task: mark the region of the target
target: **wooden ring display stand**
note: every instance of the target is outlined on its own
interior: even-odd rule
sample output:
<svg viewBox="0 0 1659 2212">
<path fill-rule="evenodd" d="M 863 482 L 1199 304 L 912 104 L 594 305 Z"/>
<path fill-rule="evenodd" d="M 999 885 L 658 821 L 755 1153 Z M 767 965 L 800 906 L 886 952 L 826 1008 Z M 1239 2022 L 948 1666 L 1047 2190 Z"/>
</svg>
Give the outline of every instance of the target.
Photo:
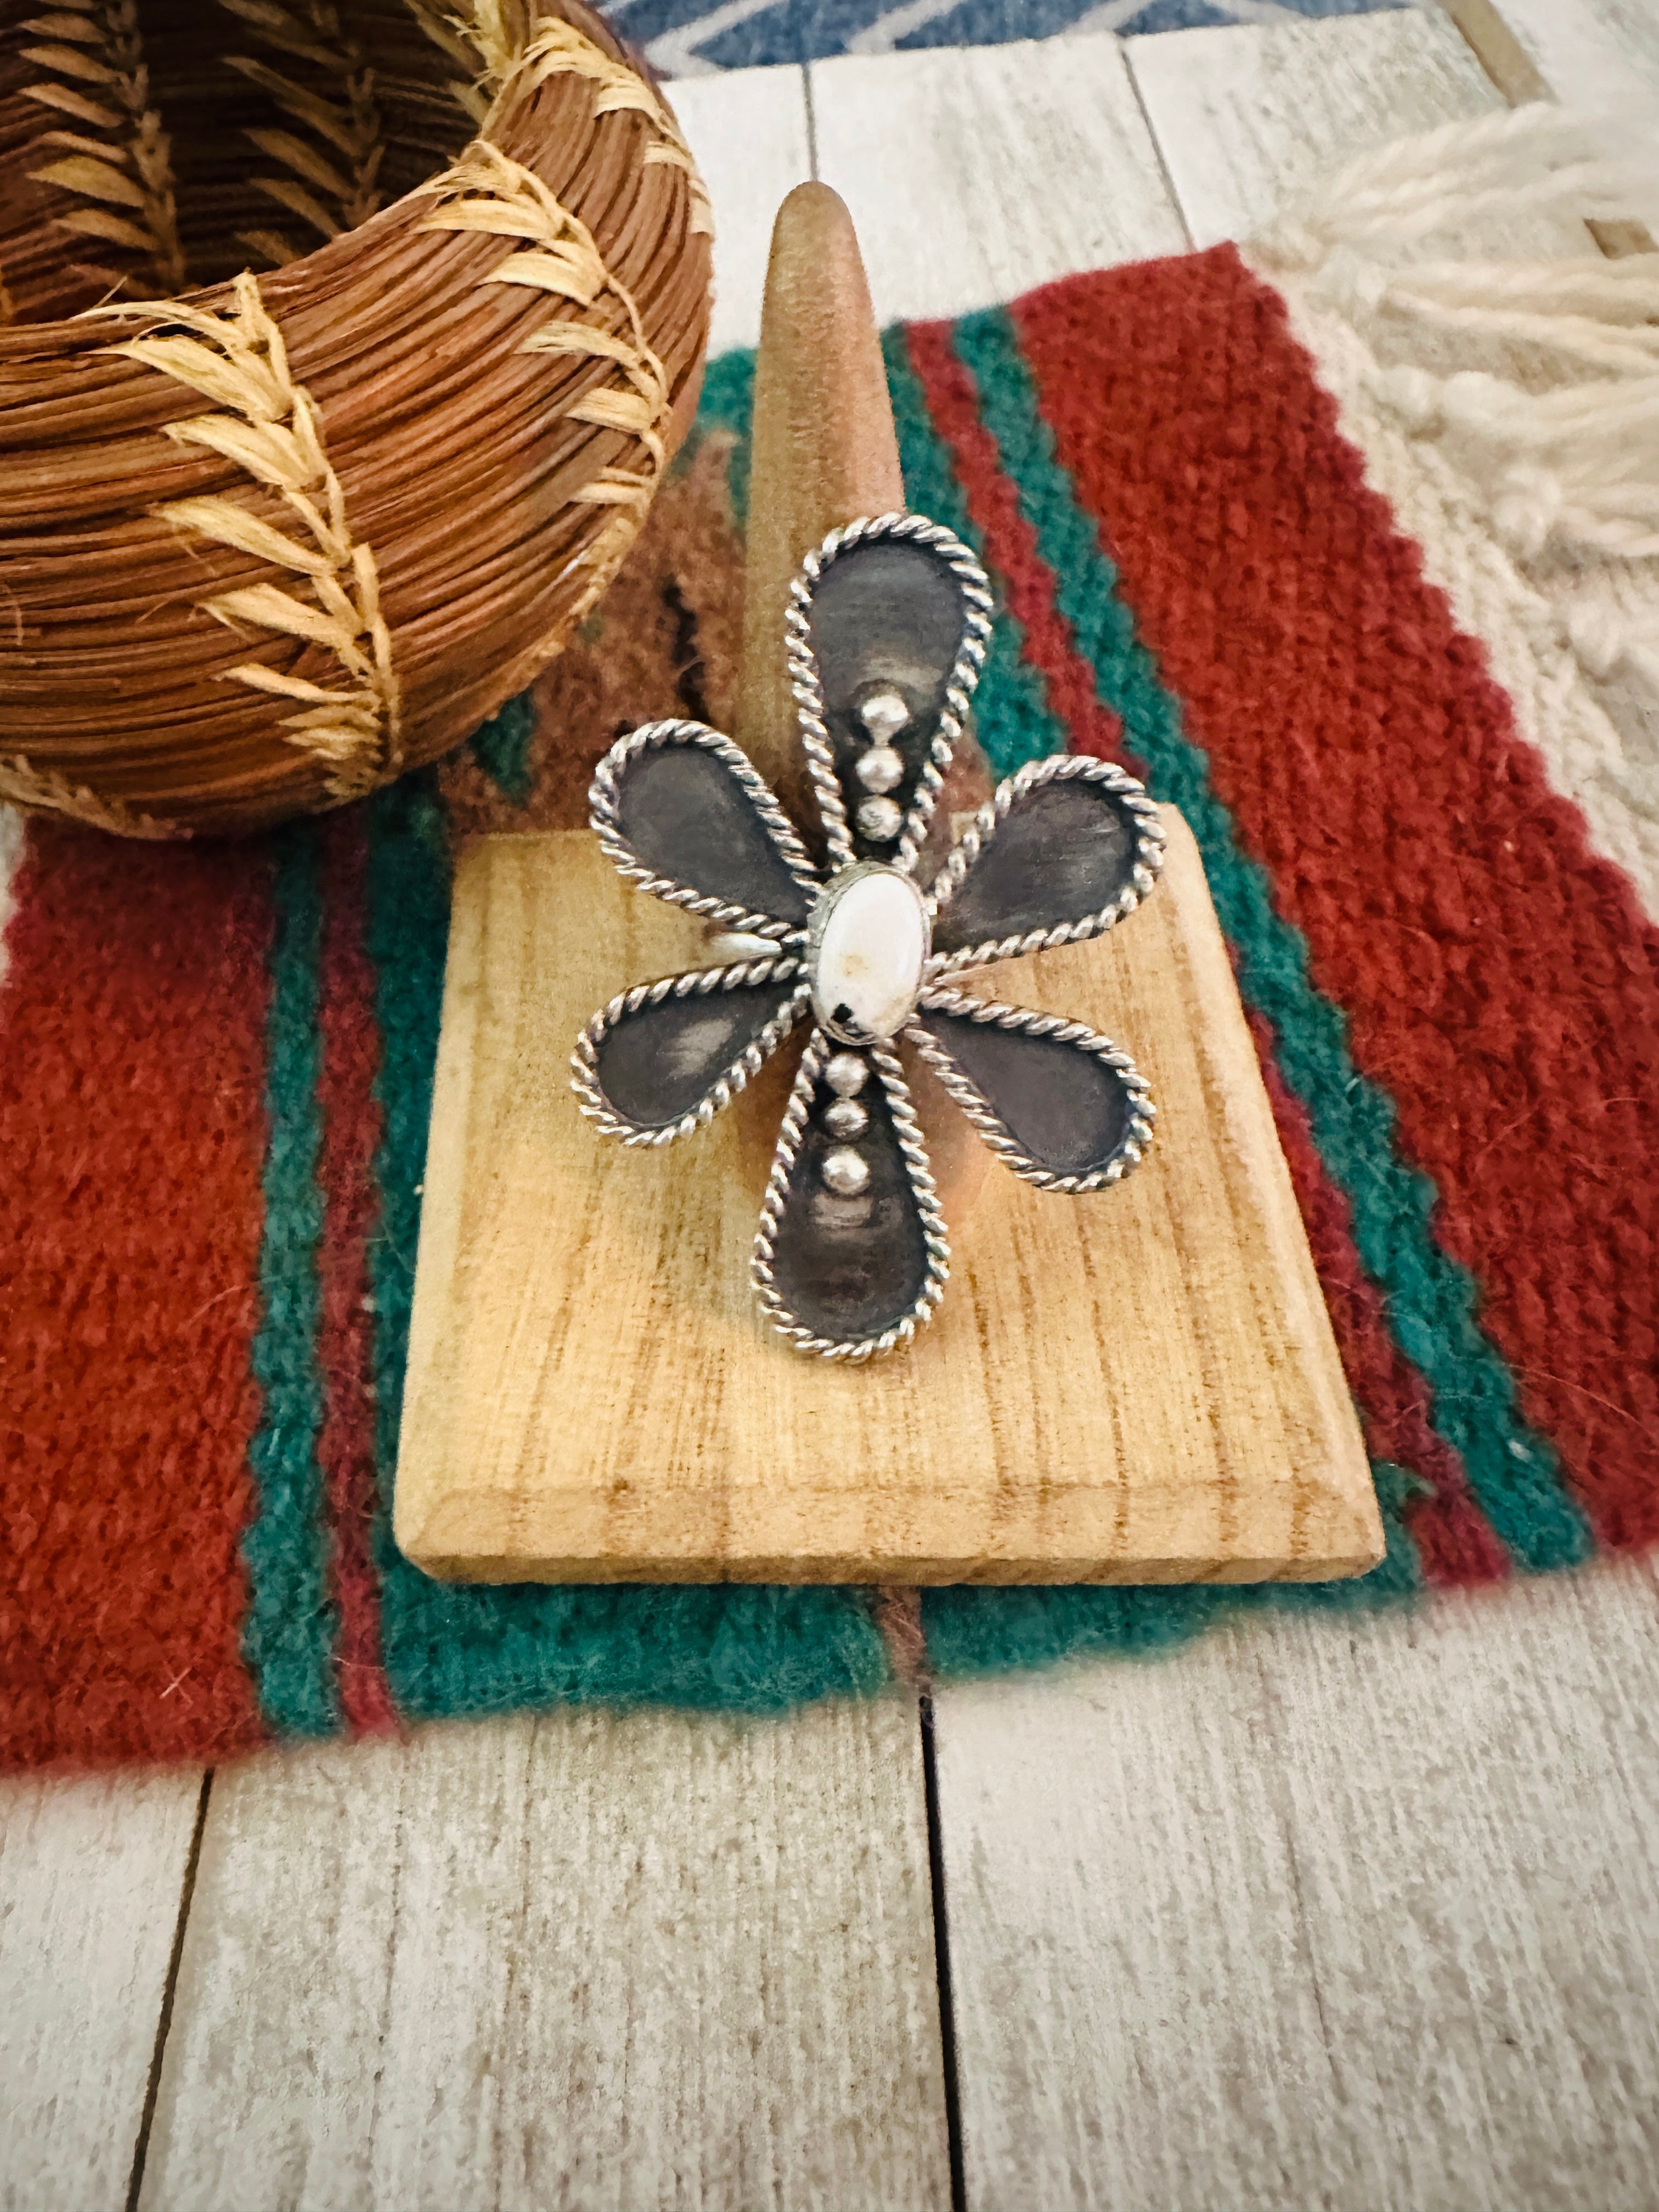
<svg viewBox="0 0 1659 2212">
<path fill-rule="evenodd" d="M 586 832 L 478 840 L 459 863 L 394 1506 L 397 1542 L 432 1575 L 482 1581 L 1060 1582 L 1316 1579 L 1363 1572 L 1382 1555 L 1382 1534 L 1365 1455 L 1199 855 L 1182 819 L 1169 808 L 1165 878 L 1129 927 L 999 969 L 998 994 L 1062 1011 L 1118 1038 L 1150 1077 L 1161 1114 L 1151 1157 L 1124 1184 L 1085 1199 L 1050 1196 L 977 1159 L 981 1148 L 938 1093 L 918 1099 L 953 1235 L 952 1284 L 938 1316 L 905 1351 L 860 1368 L 801 1358 L 764 1324 L 747 1285 L 757 1166 L 770 1154 L 787 1074 L 756 1084 L 697 1138 L 643 1153 L 601 1141 L 579 1117 L 566 1079 L 571 1042 L 592 1010 L 626 984 L 696 963 L 701 932 L 684 915 L 625 887 Z M 850 221 L 833 192 L 807 185 L 786 200 L 775 234 L 757 372 L 739 739 L 787 803 L 799 805 L 793 708 L 784 674 L 782 608 L 800 556 L 834 526 L 902 503 L 897 453 L 867 293 Z"/>
</svg>

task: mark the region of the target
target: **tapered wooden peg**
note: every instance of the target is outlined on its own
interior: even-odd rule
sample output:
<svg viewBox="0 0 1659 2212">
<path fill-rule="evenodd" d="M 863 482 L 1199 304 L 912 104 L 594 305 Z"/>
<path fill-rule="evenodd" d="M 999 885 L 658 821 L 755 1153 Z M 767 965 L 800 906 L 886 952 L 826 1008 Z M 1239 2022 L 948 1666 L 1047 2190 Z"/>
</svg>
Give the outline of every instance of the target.
<svg viewBox="0 0 1659 2212">
<path fill-rule="evenodd" d="M 780 206 L 771 246 L 754 389 L 742 669 L 735 736 L 794 818 L 810 830 L 817 820 L 784 652 L 786 606 L 803 556 L 840 525 L 904 507 L 904 488 L 885 369 L 856 233 L 845 204 L 830 186 L 810 182 L 794 188 Z M 988 1158 L 924 1064 L 909 1071 L 942 1199 L 955 1218 L 963 1217 L 980 1186 Z M 764 1073 L 740 1107 L 744 1176 L 763 1188 L 793 1067 L 791 1056 Z M 941 817 L 975 810 L 990 793 L 992 780 L 971 734 L 962 742 L 939 808 Z"/>
</svg>

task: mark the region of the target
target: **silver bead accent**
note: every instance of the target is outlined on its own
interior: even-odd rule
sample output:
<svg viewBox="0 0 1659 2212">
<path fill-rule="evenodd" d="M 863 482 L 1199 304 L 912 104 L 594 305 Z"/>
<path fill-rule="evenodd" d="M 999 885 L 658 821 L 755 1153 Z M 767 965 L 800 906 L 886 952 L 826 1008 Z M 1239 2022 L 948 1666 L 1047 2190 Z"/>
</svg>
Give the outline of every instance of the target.
<svg viewBox="0 0 1659 2212">
<path fill-rule="evenodd" d="M 830 1057 L 823 1069 L 824 1079 L 839 1097 L 848 1098 L 864 1087 L 868 1073 L 866 1063 L 856 1054 L 842 1052 Z"/>
<path fill-rule="evenodd" d="M 827 1188 L 836 1196 L 851 1197 L 861 1194 L 868 1184 L 870 1174 L 868 1164 L 860 1154 L 843 1146 L 832 1151 L 824 1157 L 821 1168 L 822 1178 Z"/>
<path fill-rule="evenodd" d="M 875 746 L 860 757 L 855 765 L 855 775 L 866 789 L 875 793 L 890 793 L 904 778 L 905 765 L 901 755 L 888 746 Z"/>
<path fill-rule="evenodd" d="M 907 726 L 911 720 L 910 713 L 902 696 L 895 689 L 886 688 L 874 693 L 864 701 L 858 708 L 859 718 L 872 738 L 884 742 Z"/>
<path fill-rule="evenodd" d="M 839 1139 L 852 1139 L 862 1135 L 868 1125 L 869 1117 L 866 1107 L 854 1097 L 840 1097 L 825 1110 L 823 1122 L 829 1133 Z"/>
<path fill-rule="evenodd" d="M 878 796 L 864 800 L 858 808 L 856 819 L 860 831 L 868 840 L 877 842 L 890 842 L 897 836 L 903 823 L 900 808 L 890 797 Z"/>
</svg>

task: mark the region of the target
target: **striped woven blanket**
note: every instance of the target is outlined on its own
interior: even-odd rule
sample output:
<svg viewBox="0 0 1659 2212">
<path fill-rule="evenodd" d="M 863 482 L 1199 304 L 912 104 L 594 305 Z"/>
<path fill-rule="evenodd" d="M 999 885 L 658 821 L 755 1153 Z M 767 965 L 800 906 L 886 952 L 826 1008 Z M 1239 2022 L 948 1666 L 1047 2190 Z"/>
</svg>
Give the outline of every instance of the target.
<svg viewBox="0 0 1659 2212">
<path fill-rule="evenodd" d="M 1232 248 L 1070 279 L 1005 309 L 886 337 L 908 496 L 981 552 L 1003 610 L 977 705 L 994 767 L 1071 747 L 1123 761 L 1186 812 L 1203 851 L 1383 1499 L 1390 1549 L 1374 1576 L 1328 1589 L 944 1589 L 922 1601 L 926 1665 L 946 1674 L 1167 1643 L 1238 1606 L 1345 1606 L 1555 1568 L 1659 1540 L 1659 1177 L 1650 1115 L 1659 1090 L 1659 630 L 1651 265 L 1583 258 L 1508 269 L 1386 258 L 1390 222 L 1522 174 L 1583 191 L 1583 142 L 1523 116 L 1365 164 L 1243 256 Z M 765 1708 L 887 1680 L 893 1642 L 857 1590 L 444 1588 L 396 1554 L 389 1513 L 455 840 L 580 820 L 590 764 L 623 727 L 667 711 L 728 722 L 735 685 L 750 357 L 714 364 L 697 430 L 629 563 L 581 641 L 458 756 L 354 807 L 251 845 L 157 849 L 9 817 L 9 966 L 0 998 L 0 1754 L 8 1764 L 223 1756 L 261 1741 L 578 1698 Z"/>
</svg>

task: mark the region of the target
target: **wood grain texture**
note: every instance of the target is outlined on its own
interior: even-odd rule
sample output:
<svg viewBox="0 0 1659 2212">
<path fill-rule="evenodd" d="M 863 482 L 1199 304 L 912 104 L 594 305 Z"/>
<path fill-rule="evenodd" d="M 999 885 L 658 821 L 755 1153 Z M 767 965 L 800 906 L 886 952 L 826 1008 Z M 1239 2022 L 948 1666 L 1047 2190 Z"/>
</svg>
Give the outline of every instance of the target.
<svg viewBox="0 0 1659 2212">
<path fill-rule="evenodd" d="M 0 1786 L 0 2205 L 7 2212 L 109 2212 L 125 2203 L 149 2076 L 201 1791 L 199 1771 L 7 1781 Z"/>
<path fill-rule="evenodd" d="M 1036 1683 L 946 1688 L 936 1697 L 937 1740 L 970 2212 L 1066 2212 L 1080 2207 L 1216 2212 L 1652 2212 L 1659 2130 L 1659 1597 L 1645 1568 L 1628 1563 L 1570 1579 L 1442 1601 L 1425 1615 L 1249 1622 L 1159 1663 L 1088 1668 Z"/>
<path fill-rule="evenodd" d="M 797 190 L 777 212 L 768 270 L 751 422 L 750 502 L 745 539 L 744 658 L 735 738 L 787 808 L 799 809 L 810 793 L 784 643 L 790 588 L 803 560 L 834 528 L 903 507 L 904 488 L 885 373 L 859 246 L 843 200 L 816 181 Z"/>
<path fill-rule="evenodd" d="M 811 65 L 819 177 L 846 198 L 860 233 L 878 320 L 952 315 L 1006 300 L 1068 271 L 1183 249 L 1184 241 L 1116 39 L 1095 37 L 1048 43 L 836 58 Z"/>
<path fill-rule="evenodd" d="M 1283 200 L 1370 146 L 1501 106 L 1500 97 L 1454 25 L 1440 15 L 1408 10 L 1299 25 L 1170 33 L 1127 40 L 1127 59 L 1195 246 L 1245 236 L 1271 218 Z"/>
<path fill-rule="evenodd" d="M 981 994 L 1069 1013 L 1122 1042 L 1152 1080 L 1159 1130 L 1147 1161 L 1120 1186 L 1079 1200 L 1035 1191 L 1005 1172 L 987 1178 L 938 1316 L 906 1352 L 860 1369 L 801 1358 L 764 1324 L 747 1285 L 756 1201 L 737 1167 L 738 1104 L 696 1138 L 652 1152 L 601 1140 L 580 1118 L 564 1076 L 570 1045 L 587 1013 L 629 982 L 696 964 L 695 925 L 622 884 L 588 835 L 480 840 L 459 866 L 394 1510 L 398 1542 L 428 1572 L 473 1579 L 933 1582 L 1307 1578 L 1358 1571 L 1381 1556 L 1381 1530 L 1361 1441 L 1195 845 L 1169 808 L 1170 858 L 1156 895 L 1106 938 L 996 969 Z"/>
<path fill-rule="evenodd" d="M 140 2202 L 152 2212 L 337 2212 L 647 2208 L 944 2208 L 949 2192 L 919 1740 L 914 1705 L 896 1697 L 863 1705 L 828 1704 L 781 1723 L 574 1710 L 426 1732 L 410 1741 L 262 1757 L 216 1779 Z"/>
<path fill-rule="evenodd" d="M 1550 88 L 1530 56 L 1492 0 L 1443 0 L 1443 11 L 1457 27 L 1495 87 L 1511 106 L 1552 97 Z"/>
<path fill-rule="evenodd" d="M 1562 102 L 1587 109 L 1659 120 L 1659 12 L 1650 0 L 1496 0 L 1496 11 L 1522 48 L 1551 93 Z"/>
<path fill-rule="evenodd" d="M 1647 1634 L 1626 1571 L 1393 1622 L 1259 1624 L 1173 1661 L 939 1694 L 972 2212 L 1109 2201 L 1121 2212 L 1200 2212 L 1250 2203 L 1240 2172 L 1329 2212 L 1649 2206 L 1651 1995 L 1652 1685 L 1638 1660 Z M 569 1807 L 520 1737 L 577 1717 L 457 1730 L 441 1762 L 413 1776 L 425 1744 L 321 1753 L 289 1787 L 249 1768 L 234 1835 L 198 1899 L 144 2202 L 153 2207 L 447 2203 L 704 2205 L 924 2206 L 944 2202 L 939 2114 L 917 1902 L 892 1900 L 893 1836 L 909 1838 L 921 1801 L 908 1726 L 854 1759 L 808 1714 L 764 1732 L 777 1748 L 702 1795 L 674 1779 L 724 1723 L 683 1723 L 659 1760 L 634 1732 L 658 1717 L 581 1717 L 594 1735 L 556 1769 Z M 16 2212 L 119 2204 L 131 2147 L 121 2097 L 104 2096 L 91 2039 L 153 2038 L 156 1994 L 140 1977 L 128 2002 L 94 1974 L 149 1907 L 138 1812 L 111 1825 L 121 1865 L 74 1896 L 82 1783 L 40 1808 L 31 1878 L 11 1872 L 3 1942 L 0 2081 L 19 2080 L 7 2015 L 27 2009 L 48 2067 L 5 2117 Z M 984 299 L 986 240 L 910 186 L 910 124 L 870 151 L 859 212 L 867 250 L 895 274 L 887 315 Z M 1093 225 L 1124 216 L 1120 174 L 1054 180 L 1043 167 L 1044 67 L 1064 76 L 1063 46 L 1025 77 L 1029 187 L 1067 222 L 1043 276 L 1169 246 L 1092 249 Z M 731 76 L 674 87 L 711 173 Z M 389 2132 L 405 2125 L 413 2142 L 447 2142 L 428 2199 L 397 2194 L 410 2164 Z M 471 2111 L 507 2111 L 507 2132 L 457 2178 Z M 756 332 L 770 198 L 757 211 L 748 337 Z M 1199 108 L 1165 108 L 1170 142 L 1206 127 Z M 429 2019 L 398 2008 L 389 2035 L 386 1990 L 415 1990 Z M 1262 1792 L 1294 1778 L 1295 1829 Z M 538 2156 L 538 2191 L 494 2177 Z M 1334 1992 L 1343 2035 L 1334 2051 L 1317 2015 Z M 495 1746 L 517 1762 L 512 1790 L 490 1781 Z M 965 205 L 1005 189 L 983 174 L 964 180 Z M 1289 1737 L 1266 1732 L 1273 1706 L 1295 1717 Z M 1166 198 L 1149 229 L 1180 237 Z M 834 1857 L 850 1882 L 804 1877 Z M 725 252 L 732 197 L 715 182 Z"/>
<path fill-rule="evenodd" d="M 708 187 L 714 216 L 714 301 L 708 344 L 710 359 L 732 348 L 755 345 L 759 336 L 761 297 L 774 216 L 786 193 L 812 175 L 805 73 L 795 66 L 730 71 L 718 76 L 682 78 L 672 85 L 672 101 Z"/>
<path fill-rule="evenodd" d="M 1654 1910 L 1656 1605 L 1650 1570 L 1627 1565 L 1565 1583 L 1435 1602 L 1412 1617 L 1250 1620 L 1172 1659 L 937 1692 L 940 1787 L 969 2212 L 1181 2207 L 1181 2211 L 1561 2212 L 1652 2207 L 1658 1935 Z M 1311 173 L 1381 138 L 1492 108 L 1496 93 L 1444 44 L 1445 25 L 1407 15 L 1282 29 L 1173 33 L 1129 48 L 1160 149 L 1200 243 L 1249 230 Z M 1529 227 L 1510 250 L 1561 250 Z"/>
</svg>

